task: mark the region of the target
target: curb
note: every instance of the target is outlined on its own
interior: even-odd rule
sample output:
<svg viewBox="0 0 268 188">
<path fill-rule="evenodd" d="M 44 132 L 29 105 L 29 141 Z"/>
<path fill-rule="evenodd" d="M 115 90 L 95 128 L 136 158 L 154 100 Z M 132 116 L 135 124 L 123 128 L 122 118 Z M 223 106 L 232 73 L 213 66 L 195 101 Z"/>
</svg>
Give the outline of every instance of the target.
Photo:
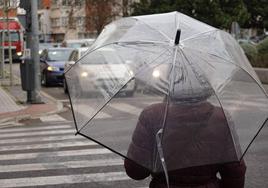
<svg viewBox="0 0 268 188">
<path fill-rule="evenodd" d="M 53 97 L 42 91 L 41 90 L 41 95 L 48 99 L 54 103 L 56 103 L 57 109 L 56 109 L 52 111 L 47 112 L 40 114 L 33 115 L 29 114 L 24 114 L 13 117 L 3 118 L 5 119 L 0 119 L 0 127 L 4 127 L 8 125 L 9 124 L 18 124 L 18 121 L 25 120 L 34 119 L 41 118 L 39 117 L 50 115 L 67 111 L 68 109 L 64 107 L 63 103 L 59 101 Z"/>
</svg>

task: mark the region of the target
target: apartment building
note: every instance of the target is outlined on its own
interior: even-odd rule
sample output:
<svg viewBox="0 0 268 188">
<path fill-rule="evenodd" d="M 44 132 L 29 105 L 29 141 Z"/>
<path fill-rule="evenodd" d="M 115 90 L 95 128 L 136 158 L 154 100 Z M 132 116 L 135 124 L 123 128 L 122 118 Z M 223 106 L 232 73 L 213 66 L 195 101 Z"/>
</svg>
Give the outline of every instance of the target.
<svg viewBox="0 0 268 188">
<path fill-rule="evenodd" d="M 105 25 L 110 22 L 123 16 L 127 16 L 131 11 L 130 6 L 133 2 L 139 0 L 111 0 L 107 1 L 99 0 L 39 0 L 39 8 L 38 13 L 39 17 L 40 39 L 46 41 L 50 40 L 51 41 L 59 42 L 68 39 L 95 38 L 99 34 L 103 27 Z"/>
</svg>

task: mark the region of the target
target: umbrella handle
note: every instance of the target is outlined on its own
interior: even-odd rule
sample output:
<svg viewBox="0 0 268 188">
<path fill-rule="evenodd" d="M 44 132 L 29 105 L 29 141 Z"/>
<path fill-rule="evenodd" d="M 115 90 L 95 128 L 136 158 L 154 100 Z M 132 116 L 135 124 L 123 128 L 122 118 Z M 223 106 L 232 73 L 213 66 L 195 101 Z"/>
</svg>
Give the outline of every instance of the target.
<svg viewBox="0 0 268 188">
<path fill-rule="evenodd" d="M 180 40 L 181 31 L 182 30 L 178 29 L 176 34 L 175 41 L 175 45 L 178 45 Z"/>
<path fill-rule="evenodd" d="M 163 134 L 163 128 L 161 128 L 157 133 L 156 135 L 157 149 L 160 159 L 162 166 L 164 170 L 164 172 L 166 179 L 167 187 L 169 188 L 169 180 L 167 168 L 165 161 L 164 154 L 163 155 L 163 150 L 161 142 L 162 132 Z"/>
</svg>

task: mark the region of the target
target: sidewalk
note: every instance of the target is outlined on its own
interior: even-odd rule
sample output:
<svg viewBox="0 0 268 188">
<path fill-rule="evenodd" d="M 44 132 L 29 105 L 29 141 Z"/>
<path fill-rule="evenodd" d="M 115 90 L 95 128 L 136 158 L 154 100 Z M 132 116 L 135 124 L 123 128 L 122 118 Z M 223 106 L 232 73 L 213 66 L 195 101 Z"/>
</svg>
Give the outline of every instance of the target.
<svg viewBox="0 0 268 188">
<path fill-rule="evenodd" d="M 0 84 L 0 126 L 3 125 L 15 123 L 21 120 L 27 119 L 36 118 L 50 114 L 58 113 L 62 111 L 63 111 L 63 104 L 46 94 L 47 93 L 41 92 L 42 103 L 43 102 L 45 103 L 43 104 L 28 104 L 26 103 L 27 97 L 27 92 L 23 91 L 20 84 L 15 84 L 15 85 L 11 87 L 6 85 L 2 86 Z"/>
</svg>

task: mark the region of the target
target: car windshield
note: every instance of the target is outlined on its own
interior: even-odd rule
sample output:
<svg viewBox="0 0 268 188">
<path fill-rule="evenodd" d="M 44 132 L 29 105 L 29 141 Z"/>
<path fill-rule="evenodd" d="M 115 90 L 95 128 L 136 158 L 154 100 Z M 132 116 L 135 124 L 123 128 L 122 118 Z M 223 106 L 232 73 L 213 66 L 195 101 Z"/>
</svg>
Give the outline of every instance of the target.
<svg viewBox="0 0 268 188">
<path fill-rule="evenodd" d="M 57 47 L 60 45 L 56 43 L 39 43 L 39 49 L 43 49 Z"/>
<path fill-rule="evenodd" d="M 74 48 L 79 48 L 85 43 L 67 43 L 67 47 Z"/>
<path fill-rule="evenodd" d="M 48 60 L 53 61 L 67 61 L 72 51 L 72 49 L 64 49 L 66 50 L 60 49 L 62 50 L 49 50 L 48 53 Z"/>
<path fill-rule="evenodd" d="M 119 64 L 124 63 L 122 59 L 113 51 L 109 50 L 101 50 L 90 53 L 88 56 L 85 56 L 85 60 L 83 60 L 83 63 L 86 64 Z"/>
<path fill-rule="evenodd" d="M 17 32 L 10 32 L 10 34 L 11 42 L 15 42 L 19 41 L 19 33 Z M 9 33 L 5 32 L 5 42 L 8 42 L 8 34 Z"/>
</svg>

